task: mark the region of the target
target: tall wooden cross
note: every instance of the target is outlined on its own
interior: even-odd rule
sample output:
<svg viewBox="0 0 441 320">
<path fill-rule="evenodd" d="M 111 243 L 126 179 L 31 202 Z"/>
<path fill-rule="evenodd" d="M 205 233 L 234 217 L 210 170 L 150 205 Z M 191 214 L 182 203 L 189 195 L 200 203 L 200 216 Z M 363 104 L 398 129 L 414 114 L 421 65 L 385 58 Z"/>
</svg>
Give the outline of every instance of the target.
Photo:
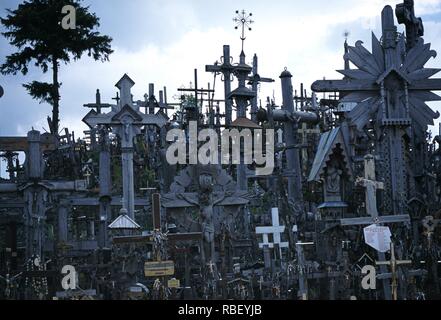
<svg viewBox="0 0 441 320">
<path fill-rule="evenodd" d="M 410 260 L 397 260 L 395 256 L 394 246 L 392 242 L 391 241 L 390 249 L 391 253 L 391 257 L 389 261 L 376 261 L 376 265 L 383 266 L 387 265 L 391 267 L 392 275 L 392 284 L 391 286 L 392 290 L 392 294 L 393 300 L 398 300 L 398 294 L 397 287 L 398 289 L 397 276 L 397 268 L 399 265 L 410 264 L 413 262 Z"/>
<path fill-rule="evenodd" d="M 359 179 L 357 180 L 366 187 L 366 210 L 370 217 L 353 218 L 341 219 L 339 223 L 343 226 L 362 225 L 381 224 L 410 222 L 410 215 L 404 215 L 379 216 L 377 208 L 376 190 L 381 188 L 384 186 L 379 182 L 375 181 L 375 158 L 371 155 L 367 155 L 364 160 L 365 170 L 365 175 L 364 179 Z M 383 288 L 387 299 L 391 296 L 390 287 L 387 279 L 383 279 Z M 385 260 L 385 254 L 381 252 L 378 252 L 378 256 L 380 260 Z M 386 272 L 385 266 L 379 266 L 382 273 Z"/>
<path fill-rule="evenodd" d="M 252 89 L 256 96 L 252 99 L 251 104 L 251 120 L 255 122 L 257 122 L 258 103 L 257 93 L 259 84 L 262 83 L 270 83 L 275 82 L 275 80 L 270 78 L 265 78 L 261 77 L 258 73 L 258 58 L 256 54 L 255 54 L 253 58 L 253 69 L 252 74 L 249 78 L 248 76 L 249 84 L 253 85 L 252 86 Z"/>
<path fill-rule="evenodd" d="M 366 187 L 365 197 L 366 207 L 366 212 L 370 217 L 353 218 L 341 219 L 339 223 L 343 226 L 356 225 L 383 224 L 405 222 L 410 222 L 410 217 L 408 214 L 400 215 L 380 216 L 377 209 L 377 198 L 376 193 L 378 189 L 383 189 L 383 183 L 375 180 L 375 161 L 374 156 L 370 155 L 365 156 L 364 165 L 365 169 L 364 178 L 358 178 L 357 181 L 360 185 Z"/>
</svg>

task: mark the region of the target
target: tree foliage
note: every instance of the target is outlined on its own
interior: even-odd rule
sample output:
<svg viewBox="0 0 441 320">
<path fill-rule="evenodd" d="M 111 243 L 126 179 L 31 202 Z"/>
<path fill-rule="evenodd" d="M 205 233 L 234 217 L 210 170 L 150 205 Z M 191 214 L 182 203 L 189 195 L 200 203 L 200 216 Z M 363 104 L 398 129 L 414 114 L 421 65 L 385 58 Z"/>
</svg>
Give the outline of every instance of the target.
<svg viewBox="0 0 441 320">
<path fill-rule="evenodd" d="M 80 0 L 26 0 L 14 10 L 7 10 L 8 14 L 5 18 L 0 18 L 0 21 L 7 31 L 2 33 L 8 40 L 10 44 L 18 49 L 18 51 L 6 57 L 6 61 L 0 67 L 0 73 L 16 75 L 20 71 L 24 76 L 28 73 L 31 62 L 45 73 L 50 69 L 52 70 L 52 83 L 34 81 L 24 85 L 29 94 L 35 99 L 52 105 L 52 118 L 48 118 L 50 128 L 52 133 L 57 134 L 59 125 L 59 104 L 60 98 L 59 91 L 61 84 L 59 80 L 59 66 L 61 62 L 67 63 L 78 60 L 86 53 L 96 61 L 107 62 L 112 51 L 111 46 L 111 38 L 101 34 L 96 30 L 99 26 L 99 18 L 93 13 L 89 12 L 89 7 L 83 7 Z M 76 28 L 66 30 L 62 28 L 61 23 L 64 16 L 62 9 L 65 5 L 70 5 L 76 8 Z"/>
</svg>

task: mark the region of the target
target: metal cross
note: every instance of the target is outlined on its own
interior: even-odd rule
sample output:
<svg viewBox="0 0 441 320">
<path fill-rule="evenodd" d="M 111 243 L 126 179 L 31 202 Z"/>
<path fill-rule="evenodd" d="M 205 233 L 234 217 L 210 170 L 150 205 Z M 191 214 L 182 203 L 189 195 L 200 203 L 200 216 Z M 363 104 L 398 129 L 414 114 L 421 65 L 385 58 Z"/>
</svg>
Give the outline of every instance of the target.
<svg viewBox="0 0 441 320">
<path fill-rule="evenodd" d="M 245 27 L 250 31 L 253 29 L 249 26 L 255 22 L 250 18 L 252 17 L 252 13 L 247 14 L 243 9 L 240 13 L 238 9 L 236 12 L 237 16 L 232 20 L 237 23 L 235 27 L 236 31 L 241 25 L 241 30 L 242 50 L 243 52 L 244 46 L 244 40 L 246 39 L 245 34 Z"/>
</svg>

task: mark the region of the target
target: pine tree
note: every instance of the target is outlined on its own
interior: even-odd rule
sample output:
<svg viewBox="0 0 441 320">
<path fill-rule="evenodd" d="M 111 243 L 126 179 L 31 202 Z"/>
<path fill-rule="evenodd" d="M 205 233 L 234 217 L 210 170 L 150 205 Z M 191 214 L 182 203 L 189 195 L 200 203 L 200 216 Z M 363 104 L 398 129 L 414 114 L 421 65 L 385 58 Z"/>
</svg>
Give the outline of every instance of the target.
<svg viewBox="0 0 441 320">
<path fill-rule="evenodd" d="M 81 6 L 81 0 L 26 0 L 14 10 L 7 10 L 7 18 L 0 18 L 1 23 L 8 30 L 2 33 L 8 40 L 11 45 L 16 47 L 18 51 L 6 57 L 6 62 L 0 66 L 0 72 L 5 75 L 20 72 L 25 76 L 28 72 L 31 61 L 45 73 L 51 68 L 52 74 L 52 83 L 35 81 L 23 85 L 31 96 L 39 101 L 49 103 L 52 107 L 52 117 L 48 117 L 48 122 L 51 133 L 57 135 L 59 128 L 60 89 L 59 72 L 60 63 L 68 64 L 72 60 L 79 60 L 85 52 L 95 60 L 104 62 L 109 60 L 109 56 L 113 51 L 111 47 L 111 38 L 100 34 L 96 29 L 99 27 L 99 18 L 93 13 L 89 12 L 89 7 Z M 66 15 L 62 10 L 65 5 L 72 5 L 75 9 L 75 28 L 65 30 L 62 26 L 61 22 Z"/>
</svg>

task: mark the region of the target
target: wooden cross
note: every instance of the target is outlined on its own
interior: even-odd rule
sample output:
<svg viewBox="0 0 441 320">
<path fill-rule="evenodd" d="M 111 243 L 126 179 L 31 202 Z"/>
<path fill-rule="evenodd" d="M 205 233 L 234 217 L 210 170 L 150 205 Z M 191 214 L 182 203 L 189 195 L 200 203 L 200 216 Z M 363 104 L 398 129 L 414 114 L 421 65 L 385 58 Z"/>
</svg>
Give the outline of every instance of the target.
<svg viewBox="0 0 441 320">
<path fill-rule="evenodd" d="M 384 224 L 403 222 L 410 222 L 410 215 L 401 215 L 379 216 L 377 208 L 377 202 L 376 193 L 377 189 L 383 189 L 384 187 L 383 183 L 375 180 L 375 160 L 373 155 L 365 155 L 364 166 L 365 174 L 364 178 L 358 178 L 357 183 L 365 187 L 366 187 L 366 211 L 370 217 L 353 218 L 343 219 L 339 220 L 342 226 L 357 225 Z"/>
<path fill-rule="evenodd" d="M 161 205 L 161 197 L 159 193 L 153 193 L 152 196 L 152 214 L 153 228 L 155 231 L 159 231 L 162 229 L 161 224 L 161 215 L 160 211 Z M 202 232 L 194 232 L 192 233 L 187 233 L 167 234 L 167 242 L 174 243 L 180 241 L 185 241 L 202 240 Z M 132 243 L 149 243 L 153 241 L 152 236 L 150 235 L 143 235 L 139 236 L 114 237 L 113 242 L 117 244 Z"/>
<path fill-rule="evenodd" d="M 363 184 L 366 188 L 366 211 L 371 216 L 367 217 L 355 218 L 341 219 L 339 223 L 343 226 L 360 225 L 383 224 L 403 222 L 410 222 L 410 215 L 401 215 L 379 216 L 376 204 L 376 190 L 383 188 L 382 183 L 375 181 L 375 158 L 371 155 L 367 155 L 364 160 L 365 168 L 365 175 L 364 179 L 358 179 L 359 183 Z M 386 298 L 391 295 L 387 279 L 383 279 L 383 286 Z M 385 254 L 381 252 L 378 252 L 378 256 L 380 260 L 385 260 Z M 385 273 L 386 271 L 384 266 L 380 266 L 381 273 Z"/>
<path fill-rule="evenodd" d="M 257 122 L 258 103 L 257 96 L 258 87 L 260 83 L 272 83 L 276 81 L 274 79 L 261 77 L 258 73 L 258 58 L 256 54 L 255 54 L 253 58 L 253 67 L 252 76 L 248 77 L 249 85 L 250 83 L 252 87 L 252 91 L 255 93 L 255 97 L 252 99 L 251 106 L 251 120 L 255 122 Z"/>
<path fill-rule="evenodd" d="M 410 264 L 413 262 L 410 260 L 397 260 L 395 256 L 394 246 L 392 242 L 391 243 L 391 259 L 388 261 L 376 261 L 376 265 L 382 266 L 383 265 L 387 265 L 391 267 L 392 275 L 392 283 L 391 287 L 392 289 L 392 294 L 393 300 L 398 300 L 398 294 L 397 290 L 398 286 L 397 281 L 397 268 L 399 265 Z"/>
<path fill-rule="evenodd" d="M 232 120 L 232 100 L 227 98 L 231 92 L 231 75 L 235 72 L 235 67 L 231 63 L 230 47 L 226 44 L 223 48 L 223 55 L 221 58 L 221 65 L 217 62 L 213 65 L 206 65 L 206 72 L 218 73 L 222 73 L 223 77 L 224 85 L 225 107 L 225 123 L 227 126 L 231 124 Z"/>
<path fill-rule="evenodd" d="M 96 94 L 96 99 L 95 103 L 84 104 L 83 106 L 89 108 L 96 108 L 97 112 L 97 113 L 101 113 L 101 109 L 104 108 L 111 108 L 112 106 L 111 104 L 103 103 L 101 103 L 101 98 L 99 89 L 97 89 Z"/>
</svg>

